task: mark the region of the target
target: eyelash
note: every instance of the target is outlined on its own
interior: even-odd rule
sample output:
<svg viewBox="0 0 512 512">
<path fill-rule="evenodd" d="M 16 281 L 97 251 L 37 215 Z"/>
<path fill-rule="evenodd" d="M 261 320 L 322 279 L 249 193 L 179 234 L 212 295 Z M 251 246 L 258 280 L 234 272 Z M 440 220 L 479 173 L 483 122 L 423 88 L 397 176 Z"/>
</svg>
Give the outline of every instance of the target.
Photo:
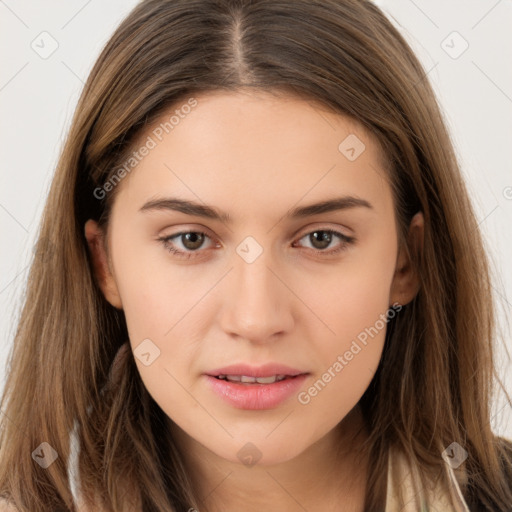
<svg viewBox="0 0 512 512">
<path fill-rule="evenodd" d="M 199 234 L 211 239 L 208 234 L 201 231 L 183 231 L 172 235 L 158 238 L 158 241 L 162 242 L 166 250 L 180 258 L 189 259 L 199 257 L 196 253 L 200 253 L 200 249 L 193 251 L 181 251 L 169 244 L 171 240 L 186 234 Z M 349 245 L 353 244 L 355 241 L 355 237 L 350 237 L 332 229 L 316 229 L 309 232 L 298 239 L 300 240 L 316 232 L 328 233 L 336 236 L 340 238 L 342 242 L 338 248 L 331 250 L 310 249 L 317 255 L 327 255 L 331 256 L 339 253 L 347 249 Z"/>
</svg>

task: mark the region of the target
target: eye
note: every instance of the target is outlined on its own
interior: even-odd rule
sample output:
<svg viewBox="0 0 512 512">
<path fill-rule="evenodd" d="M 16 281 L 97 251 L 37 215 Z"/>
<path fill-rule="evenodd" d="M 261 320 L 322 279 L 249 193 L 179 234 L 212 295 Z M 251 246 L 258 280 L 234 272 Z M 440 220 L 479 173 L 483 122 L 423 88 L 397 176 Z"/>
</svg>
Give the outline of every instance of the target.
<svg viewBox="0 0 512 512">
<path fill-rule="evenodd" d="M 185 232 L 182 232 L 169 236 L 159 238 L 158 240 L 162 242 L 165 248 L 170 252 L 179 257 L 187 258 L 196 257 L 195 251 L 196 252 L 204 245 L 205 239 L 211 239 L 206 233 L 195 231 L 189 231 Z M 175 239 L 181 244 L 182 248 L 175 248 L 176 242 L 170 242 Z"/>
<path fill-rule="evenodd" d="M 206 240 L 213 240 L 208 234 L 200 231 L 185 231 L 169 236 L 161 237 L 157 239 L 163 244 L 166 249 L 177 257 L 188 259 L 200 256 L 200 249 L 204 247 Z M 332 255 L 344 250 L 351 244 L 355 242 L 355 238 L 353 238 L 331 229 L 318 229 L 308 233 L 300 238 L 299 240 L 307 239 L 311 241 L 312 245 L 311 249 L 318 254 Z M 326 250 L 337 237 L 341 242 L 335 249 Z"/>
<path fill-rule="evenodd" d="M 299 240 L 305 239 L 311 241 L 312 247 L 311 247 L 316 253 L 335 254 L 347 248 L 350 244 L 354 243 L 355 239 L 337 231 L 329 229 L 317 229 L 308 233 Z M 336 238 L 342 241 L 336 248 L 329 250 L 325 250 Z"/>
</svg>

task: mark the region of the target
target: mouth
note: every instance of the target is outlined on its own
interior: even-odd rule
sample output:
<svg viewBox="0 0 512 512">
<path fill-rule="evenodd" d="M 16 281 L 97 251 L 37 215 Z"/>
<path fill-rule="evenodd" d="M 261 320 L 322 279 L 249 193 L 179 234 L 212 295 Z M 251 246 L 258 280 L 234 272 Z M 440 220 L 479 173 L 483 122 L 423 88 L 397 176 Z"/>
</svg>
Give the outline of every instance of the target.
<svg viewBox="0 0 512 512">
<path fill-rule="evenodd" d="M 213 370 L 205 374 L 206 382 L 212 391 L 223 400 L 234 408 L 252 410 L 272 409 L 289 400 L 304 384 L 310 372 L 303 371 L 280 363 L 271 362 L 260 366 L 253 366 L 246 363 L 234 364 Z"/>
<path fill-rule="evenodd" d="M 249 410 L 263 410 L 276 408 L 283 403 L 289 400 L 301 390 L 309 373 L 302 373 L 295 375 L 277 374 L 258 377 L 242 374 L 229 374 L 205 375 L 207 386 L 226 403 L 235 408 Z"/>
<path fill-rule="evenodd" d="M 308 373 L 292 367 L 278 363 L 269 363 L 258 366 L 254 366 L 244 363 L 234 364 L 207 372 L 206 375 L 221 380 L 226 380 L 230 382 L 248 384 L 270 384 L 287 379 L 291 379 L 304 374 Z"/>
<path fill-rule="evenodd" d="M 248 384 L 246 385 L 259 384 L 271 384 L 282 381 L 288 379 L 294 379 L 299 375 L 276 375 L 265 377 L 255 377 L 243 375 L 224 375 L 220 374 L 222 375 L 212 376 L 219 380 L 223 380 L 235 383 Z"/>
</svg>

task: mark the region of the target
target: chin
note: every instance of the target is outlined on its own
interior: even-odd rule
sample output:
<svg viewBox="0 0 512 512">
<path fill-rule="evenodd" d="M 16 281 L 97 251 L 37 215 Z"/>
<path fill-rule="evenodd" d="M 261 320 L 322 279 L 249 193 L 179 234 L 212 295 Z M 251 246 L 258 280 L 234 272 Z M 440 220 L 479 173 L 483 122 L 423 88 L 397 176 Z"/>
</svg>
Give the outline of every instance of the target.
<svg viewBox="0 0 512 512">
<path fill-rule="evenodd" d="M 221 452 L 214 452 L 219 456 L 229 461 L 229 462 L 250 468 L 256 466 L 260 466 L 268 467 L 284 463 L 291 460 L 296 457 L 301 453 L 297 448 L 296 440 L 290 437 L 293 442 L 293 446 L 284 446 L 281 441 L 274 443 L 267 440 L 257 441 L 256 440 L 244 442 L 235 442 L 235 451 Z"/>
</svg>

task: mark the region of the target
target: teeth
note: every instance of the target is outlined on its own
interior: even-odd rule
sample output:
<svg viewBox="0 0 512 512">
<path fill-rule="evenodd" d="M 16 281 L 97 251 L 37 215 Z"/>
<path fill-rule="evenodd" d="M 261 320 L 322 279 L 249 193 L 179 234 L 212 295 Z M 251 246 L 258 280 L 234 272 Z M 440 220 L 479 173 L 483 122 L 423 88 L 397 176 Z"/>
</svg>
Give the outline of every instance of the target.
<svg viewBox="0 0 512 512">
<path fill-rule="evenodd" d="M 268 384 L 276 382 L 277 378 L 277 376 L 271 376 L 267 377 L 260 377 L 255 379 L 256 381 L 257 382 L 261 384 Z"/>
<path fill-rule="evenodd" d="M 233 382 L 237 382 L 253 384 L 254 383 L 265 384 L 269 384 L 286 379 L 286 375 L 277 375 L 266 377 L 255 377 L 235 375 L 219 375 L 218 378 L 220 379 L 227 380 Z"/>
</svg>

